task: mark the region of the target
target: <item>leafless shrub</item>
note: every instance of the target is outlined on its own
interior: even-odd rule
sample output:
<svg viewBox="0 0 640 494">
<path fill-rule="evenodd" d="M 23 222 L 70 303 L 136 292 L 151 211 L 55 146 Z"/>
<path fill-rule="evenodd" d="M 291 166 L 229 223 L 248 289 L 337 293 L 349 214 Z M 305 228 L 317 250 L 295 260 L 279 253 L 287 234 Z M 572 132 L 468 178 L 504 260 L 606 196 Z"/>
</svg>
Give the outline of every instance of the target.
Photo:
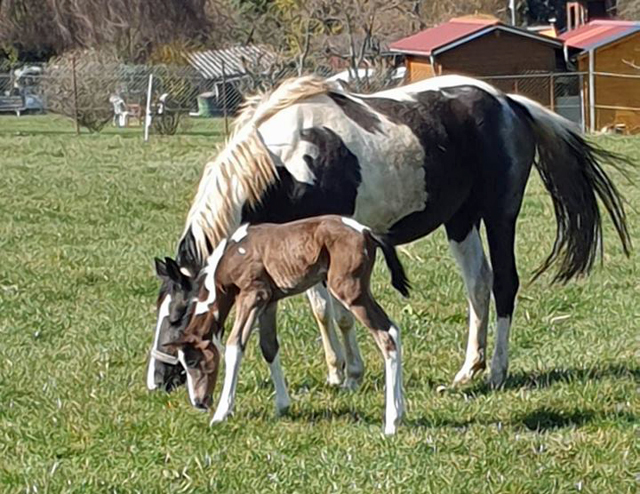
<svg viewBox="0 0 640 494">
<path fill-rule="evenodd" d="M 63 115 L 78 121 L 79 125 L 86 128 L 91 132 L 98 132 L 112 119 L 113 111 L 109 98 L 116 90 L 117 80 L 114 76 L 117 72 L 118 64 L 114 56 L 108 53 L 93 50 L 70 52 L 49 62 L 42 83 L 43 90 L 49 111 Z M 74 89 L 74 68 L 75 72 L 75 92 Z"/>
</svg>

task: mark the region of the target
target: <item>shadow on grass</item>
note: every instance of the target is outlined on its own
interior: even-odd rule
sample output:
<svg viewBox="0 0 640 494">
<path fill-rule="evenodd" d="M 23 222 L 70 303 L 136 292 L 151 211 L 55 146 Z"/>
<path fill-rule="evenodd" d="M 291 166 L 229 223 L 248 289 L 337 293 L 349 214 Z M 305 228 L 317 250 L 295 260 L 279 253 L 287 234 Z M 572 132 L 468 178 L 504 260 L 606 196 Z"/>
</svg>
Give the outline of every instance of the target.
<svg viewBox="0 0 640 494">
<path fill-rule="evenodd" d="M 513 425 L 524 425 L 528 430 L 541 432 L 569 427 L 578 427 L 593 422 L 599 422 L 605 420 L 615 420 L 616 422 L 635 423 L 639 419 L 636 415 L 626 412 L 616 412 L 612 413 L 596 412 L 589 410 L 574 410 L 568 411 L 551 409 L 543 407 L 531 412 L 517 417 L 510 423 Z"/>
<path fill-rule="evenodd" d="M 551 369 L 540 371 L 528 372 L 520 371 L 510 374 L 504 386 L 503 390 L 532 389 L 538 389 L 547 388 L 557 383 L 567 383 L 591 381 L 597 381 L 609 378 L 630 378 L 634 380 L 640 380 L 640 366 L 617 364 L 609 364 L 598 367 L 588 368 Z M 476 385 L 469 390 L 472 394 L 481 395 L 492 393 L 494 391 L 483 381 L 479 381 Z"/>
</svg>

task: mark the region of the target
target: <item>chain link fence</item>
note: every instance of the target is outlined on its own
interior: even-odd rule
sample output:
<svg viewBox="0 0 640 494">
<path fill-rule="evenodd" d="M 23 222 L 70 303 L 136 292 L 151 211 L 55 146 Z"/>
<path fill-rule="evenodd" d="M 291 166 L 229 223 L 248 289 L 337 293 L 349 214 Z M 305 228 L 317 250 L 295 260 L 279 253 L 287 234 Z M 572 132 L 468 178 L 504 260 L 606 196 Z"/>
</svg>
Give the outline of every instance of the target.
<svg viewBox="0 0 640 494">
<path fill-rule="evenodd" d="M 101 61 L 78 62 L 72 60 L 67 63 L 30 66 L 0 74 L 0 111 L 23 115 L 27 113 L 56 113 L 65 115 L 76 121 L 78 130 L 81 126 L 97 132 L 107 125 L 118 127 L 139 128 L 142 136 L 145 130 L 145 115 L 151 115 L 148 133 L 170 135 L 183 132 L 197 119 L 222 119 L 224 131 L 228 136 L 230 125 L 246 95 L 272 88 L 285 79 L 299 75 L 295 69 L 287 66 L 256 70 L 246 67 L 241 71 L 218 67 L 214 73 L 200 70 L 193 66 L 127 65 Z M 487 82 L 506 92 L 525 95 L 552 109 L 587 130 L 626 133 L 640 133 L 640 75 L 601 73 L 572 73 L 539 73 L 482 77 Z M 377 73 L 365 71 L 351 76 L 346 72 L 335 74 L 328 70 L 319 70 L 318 75 L 347 81 L 354 90 L 365 93 L 397 86 L 407 82 L 402 68 Z M 421 79 L 420 74 L 411 73 L 412 80 Z"/>
</svg>

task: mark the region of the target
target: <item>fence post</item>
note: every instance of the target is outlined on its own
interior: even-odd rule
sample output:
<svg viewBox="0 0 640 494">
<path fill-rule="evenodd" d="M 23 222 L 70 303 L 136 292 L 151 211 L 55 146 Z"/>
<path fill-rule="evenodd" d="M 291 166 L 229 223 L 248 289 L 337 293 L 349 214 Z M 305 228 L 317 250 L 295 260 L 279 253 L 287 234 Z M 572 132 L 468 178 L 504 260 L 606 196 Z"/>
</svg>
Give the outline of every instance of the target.
<svg viewBox="0 0 640 494">
<path fill-rule="evenodd" d="M 554 79 L 554 75 L 552 72 L 550 75 L 550 109 L 555 112 L 555 100 Z"/>
<path fill-rule="evenodd" d="M 225 135 L 225 139 L 227 139 L 229 134 L 228 123 L 227 101 L 226 84 L 226 69 L 225 62 L 226 61 L 222 60 L 222 88 L 223 110 L 224 121 Z"/>
<path fill-rule="evenodd" d="M 589 130 L 592 134 L 595 132 L 596 124 L 595 120 L 596 116 L 595 105 L 595 86 L 594 63 L 594 51 L 592 48 L 589 52 L 589 68 L 588 72 L 589 80 L 588 88 L 589 106 Z"/>
<path fill-rule="evenodd" d="M 144 142 L 147 142 L 149 137 L 149 131 L 151 123 L 152 116 L 151 115 L 151 102 L 152 94 L 153 78 L 153 74 L 150 74 L 149 77 L 146 107 L 144 129 Z"/>
<path fill-rule="evenodd" d="M 80 135 L 79 117 L 78 106 L 77 78 L 76 71 L 76 59 L 75 54 L 72 58 L 72 81 L 74 96 L 74 115 L 76 135 Z"/>
</svg>

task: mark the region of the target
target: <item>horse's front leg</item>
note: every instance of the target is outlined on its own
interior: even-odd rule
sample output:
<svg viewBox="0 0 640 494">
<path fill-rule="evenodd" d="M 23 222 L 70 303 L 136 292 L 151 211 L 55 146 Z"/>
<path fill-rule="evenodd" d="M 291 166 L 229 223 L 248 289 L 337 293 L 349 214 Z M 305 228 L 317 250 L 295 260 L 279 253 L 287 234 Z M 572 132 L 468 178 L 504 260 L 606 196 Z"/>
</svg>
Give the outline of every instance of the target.
<svg viewBox="0 0 640 494">
<path fill-rule="evenodd" d="M 222 422 L 231 413 L 233 409 L 240 365 L 244 351 L 256 319 L 260 314 L 264 306 L 256 301 L 253 296 L 250 301 L 246 297 L 238 300 L 235 323 L 227 341 L 225 352 L 225 375 L 223 388 L 217 408 L 211 421 L 211 425 L 218 422 Z"/>
<path fill-rule="evenodd" d="M 262 353 L 269 366 L 272 380 L 275 390 L 275 398 L 276 414 L 279 415 L 285 414 L 290 405 L 290 400 L 281 366 L 279 354 L 279 344 L 277 336 L 276 316 L 277 304 L 273 303 L 267 307 L 260 317 L 259 322 L 260 345 Z"/>
<path fill-rule="evenodd" d="M 343 349 L 334 327 L 334 312 L 331 301 L 331 298 L 326 288 L 322 284 L 318 284 L 307 290 L 307 296 L 310 302 L 314 316 L 318 324 L 322 340 L 328 372 L 327 382 L 331 385 L 338 386 L 342 384 L 344 376 L 345 359 Z"/>
</svg>

